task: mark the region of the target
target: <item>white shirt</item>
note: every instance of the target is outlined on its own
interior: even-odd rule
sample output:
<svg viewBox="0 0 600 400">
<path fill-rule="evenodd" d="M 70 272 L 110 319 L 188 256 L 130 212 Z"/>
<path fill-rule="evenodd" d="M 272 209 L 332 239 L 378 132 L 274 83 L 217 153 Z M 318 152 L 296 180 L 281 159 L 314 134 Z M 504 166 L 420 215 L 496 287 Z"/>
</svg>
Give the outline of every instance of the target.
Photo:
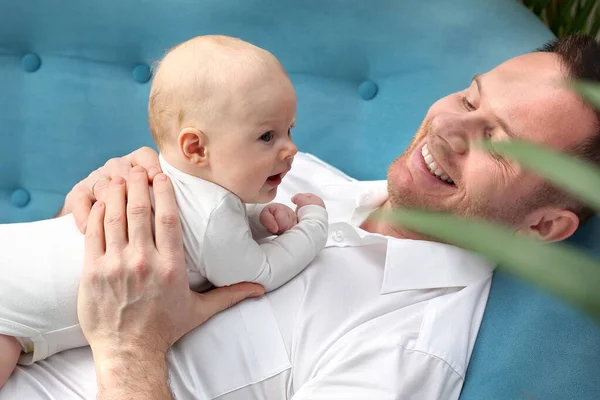
<svg viewBox="0 0 600 400">
<path fill-rule="evenodd" d="M 331 221 L 329 238 L 325 248 L 306 269 L 285 285 L 261 298 L 248 300 L 216 316 L 181 339 L 169 354 L 171 387 L 177 399 L 260 400 L 313 400 L 458 399 L 485 307 L 491 280 L 492 266 L 477 256 L 452 246 L 431 242 L 396 239 L 368 233 L 357 227 L 370 211 L 386 197 L 385 182 L 356 182 L 310 155 L 298 154 L 293 167 L 279 190 L 277 201 L 286 203 L 291 195 L 298 192 L 313 192 L 325 200 Z M 19 367 L 0 394 L 0 400 L 16 398 L 39 399 L 52 397 L 62 399 L 95 398 L 95 375 L 88 347 L 61 353 L 29 368 Z"/>
<path fill-rule="evenodd" d="M 170 177 L 173 185 L 183 231 L 183 240 L 190 287 L 197 291 L 203 291 L 211 287 L 211 283 L 217 286 L 226 286 L 241 282 L 255 282 L 260 284 L 268 291 L 274 290 L 291 279 L 307 266 L 326 243 L 328 218 L 326 209 L 315 205 L 304 206 L 298 210 L 298 222 L 294 227 L 282 234 L 260 243 L 256 241 L 271 236 L 258 220 L 265 205 L 245 205 L 235 194 L 216 184 L 179 171 L 160 156 L 160 161 L 163 172 Z"/>
<path fill-rule="evenodd" d="M 280 236 L 257 243 L 254 238 L 264 238 L 270 234 L 259 223 L 259 216 L 262 206 L 252 205 L 249 222 L 246 207 L 237 196 L 217 185 L 183 173 L 172 167 L 161 157 L 161 166 L 173 182 L 183 229 L 186 261 L 190 286 L 197 291 L 208 289 L 212 284 L 223 286 L 245 281 L 258 282 L 268 291 L 274 290 L 298 274 L 323 247 L 327 239 L 327 211 L 322 207 L 311 204 L 298 209 L 298 224 Z M 16 337 L 25 351 L 18 359 L 21 364 L 30 364 L 65 350 L 87 345 L 77 319 L 76 302 L 84 254 L 84 238 L 77 228 L 71 215 L 30 223 L 0 225 L 0 292 L 2 296 L 0 303 L 0 334 Z"/>
</svg>

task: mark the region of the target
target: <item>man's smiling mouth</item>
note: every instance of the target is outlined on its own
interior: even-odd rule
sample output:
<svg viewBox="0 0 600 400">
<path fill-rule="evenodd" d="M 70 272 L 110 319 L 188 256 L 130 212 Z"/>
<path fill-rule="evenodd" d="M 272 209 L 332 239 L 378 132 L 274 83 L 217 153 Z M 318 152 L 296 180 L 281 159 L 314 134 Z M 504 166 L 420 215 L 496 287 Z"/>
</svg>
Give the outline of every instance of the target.
<svg viewBox="0 0 600 400">
<path fill-rule="evenodd" d="M 454 184 L 454 182 L 435 160 L 428 150 L 428 145 L 424 144 L 421 150 L 421 154 L 430 173 L 442 181 L 452 185 Z"/>
</svg>

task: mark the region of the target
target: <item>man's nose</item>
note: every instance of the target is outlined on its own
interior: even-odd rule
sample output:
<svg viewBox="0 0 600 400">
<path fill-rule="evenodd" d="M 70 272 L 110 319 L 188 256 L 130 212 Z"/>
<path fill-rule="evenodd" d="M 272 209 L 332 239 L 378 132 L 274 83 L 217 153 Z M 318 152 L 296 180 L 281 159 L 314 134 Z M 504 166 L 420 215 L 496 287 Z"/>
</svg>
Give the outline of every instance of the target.
<svg viewBox="0 0 600 400">
<path fill-rule="evenodd" d="M 458 154 L 464 154 L 469 150 L 470 142 L 474 140 L 482 140 L 485 132 L 484 124 L 482 120 L 471 113 L 467 114 L 441 113 L 434 117 L 431 122 L 431 132 L 447 141 L 454 152 Z"/>
<path fill-rule="evenodd" d="M 296 146 L 291 139 L 287 139 L 284 145 L 280 151 L 279 154 L 279 159 L 281 160 L 285 160 L 293 158 L 297 153 L 297 151 L 298 151 Z"/>
</svg>

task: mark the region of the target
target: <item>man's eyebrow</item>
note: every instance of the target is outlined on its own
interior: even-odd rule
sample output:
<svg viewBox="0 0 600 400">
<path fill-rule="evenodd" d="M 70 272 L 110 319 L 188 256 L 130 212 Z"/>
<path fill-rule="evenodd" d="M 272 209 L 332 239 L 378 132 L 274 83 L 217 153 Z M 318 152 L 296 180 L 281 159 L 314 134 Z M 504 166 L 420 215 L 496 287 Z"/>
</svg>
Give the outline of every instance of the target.
<svg viewBox="0 0 600 400">
<path fill-rule="evenodd" d="M 508 136 L 514 139 L 518 138 L 518 137 L 515 133 L 508 125 L 503 119 L 494 114 L 495 118 L 497 122 L 505 132 Z M 476 74 L 472 79 L 476 84 L 481 98 L 483 97 L 483 91 L 481 79 L 482 75 L 480 74 Z"/>
</svg>

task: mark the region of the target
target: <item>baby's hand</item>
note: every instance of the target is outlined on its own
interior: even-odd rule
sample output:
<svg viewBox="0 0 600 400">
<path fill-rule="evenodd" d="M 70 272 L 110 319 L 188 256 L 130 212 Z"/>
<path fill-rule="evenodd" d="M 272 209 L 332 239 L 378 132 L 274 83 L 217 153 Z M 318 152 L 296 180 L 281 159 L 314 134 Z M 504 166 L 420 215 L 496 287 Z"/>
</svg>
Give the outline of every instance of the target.
<svg viewBox="0 0 600 400">
<path fill-rule="evenodd" d="M 321 198 L 311 193 L 299 193 L 294 196 L 291 200 L 297 206 L 296 213 L 301 208 L 308 205 L 316 205 L 325 208 L 325 204 Z"/>
<path fill-rule="evenodd" d="M 270 203 L 261 212 L 259 219 L 262 225 L 270 232 L 278 235 L 283 233 L 295 226 L 298 223 L 296 213 L 291 208 L 283 204 L 277 203 Z"/>
</svg>

